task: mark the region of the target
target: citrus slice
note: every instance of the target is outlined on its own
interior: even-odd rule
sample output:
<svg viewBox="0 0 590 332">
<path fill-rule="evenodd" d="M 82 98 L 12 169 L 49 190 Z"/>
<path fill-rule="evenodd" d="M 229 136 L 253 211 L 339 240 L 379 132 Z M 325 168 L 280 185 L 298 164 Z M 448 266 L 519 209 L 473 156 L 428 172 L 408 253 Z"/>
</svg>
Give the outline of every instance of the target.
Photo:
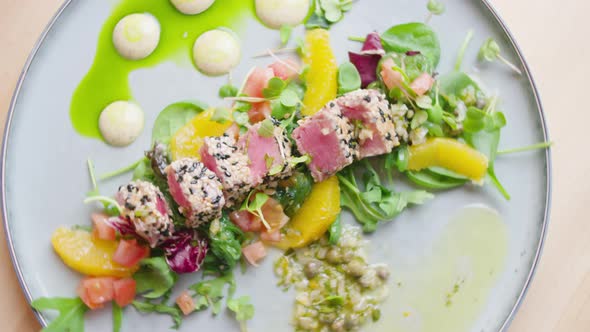
<svg viewBox="0 0 590 332">
<path fill-rule="evenodd" d="M 484 154 L 457 140 L 446 138 L 430 138 L 424 144 L 415 145 L 409 148 L 409 154 L 408 169 L 416 171 L 435 166 L 442 167 L 467 177 L 472 180 L 477 181 L 481 181 L 487 173 L 488 165 L 488 159 Z"/>
<path fill-rule="evenodd" d="M 285 236 L 276 246 L 283 249 L 304 247 L 310 243 L 319 239 L 323 236 L 341 212 L 340 201 L 340 192 L 338 179 L 334 176 L 322 182 L 314 184 L 310 194 L 285 228 Z"/>
<path fill-rule="evenodd" d="M 51 241 L 54 249 L 66 265 L 76 271 L 86 275 L 101 277 L 105 276 L 118 277 L 127 277 L 137 270 L 139 266 L 124 267 L 114 262 L 112 258 L 118 246 L 118 241 L 108 241 L 97 239 L 90 233 L 82 230 L 74 230 L 64 227 L 60 227 L 53 233 Z"/>
<path fill-rule="evenodd" d="M 184 126 L 178 130 L 170 140 L 170 148 L 172 159 L 176 160 L 184 158 L 195 158 L 200 160 L 199 150 L 203 144 L 205 137 L 214 136 L 220 136 L 230 127 L 232 123 L 231 121 L 227 121 L 223 124 L 216 121 L 210 120 L 214 113 L 214 109 L 210 109 L 199 114 L 192 119 Z"/>
<path fill-rule="evenodd" d="M 328 30 L 319 29 L 315 29 L 307 32 L 305 39 L 305 54 L 302 61 L 309 66 L 308 70 L 305 76 L 307 87 L 303 102 L 304 106 L 301 113 L 306 116 L 312 115 L 321 109 L 330 101 L 337 97 L 337 75 L 338 69 L 337 62 L 330 45 L 330 36 Z"/>
</svg>

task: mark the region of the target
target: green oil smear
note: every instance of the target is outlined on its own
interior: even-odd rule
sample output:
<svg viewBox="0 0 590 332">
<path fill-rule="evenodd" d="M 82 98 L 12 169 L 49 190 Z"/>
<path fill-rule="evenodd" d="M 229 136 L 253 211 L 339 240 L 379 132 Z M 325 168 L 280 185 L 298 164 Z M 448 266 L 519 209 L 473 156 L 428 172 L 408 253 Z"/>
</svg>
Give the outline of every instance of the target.
<svg viewBox="0 0 590 332">
<path fill-rule="evenodd" d="M 75 91 L 73 95 L 70 107 L 70 117 L 74 128 L 80 135 L 96 138 L 101 138 L 98 126 L 98 121 L 101 111 L 110 103 L 117 100 L 132 100 L 128 77 L 131 72 L 138 69 L 152 67 L 166 60 L 177 62 L 192 63 L 192 47 L 197 37 L 204 32 L 222 26 L 237 30 L 243 25 L 245 18 L 254 16 L 254 0 L 218 0 L 206 11 L 195 16 L 184 15 L 177 11 L 168 0 L 122 0 L 114 9 L 111 15 L 104 24 L 99 37 L 94 63 Z M 157 18 L 161 27 L 160 43 L 154 52 L 145 59 L 137 61 L 127 60 L 118 54 L 112 42 L 112 31 L 120 19 L 129 14 L 148 12 Z"/>
<path fill-rule="evenodd" d="M 508 232 L 497 211 L 481 206 L 468 206 L 458 213 L 448 225 L 439 241 L 433 248 L 434 254 L 420 263 L 418 268 L 413 271 L 395 272 L 395 283 L 391 287 L 391 294 L 381 310 L 383 314 L 379 322 L 370 327 L 370 331 L 413 332 L 461 332 L 471 330 L 473 324 L 480 315 L 493 286 L 503 271 L 508 250 Z"/>
</svg>

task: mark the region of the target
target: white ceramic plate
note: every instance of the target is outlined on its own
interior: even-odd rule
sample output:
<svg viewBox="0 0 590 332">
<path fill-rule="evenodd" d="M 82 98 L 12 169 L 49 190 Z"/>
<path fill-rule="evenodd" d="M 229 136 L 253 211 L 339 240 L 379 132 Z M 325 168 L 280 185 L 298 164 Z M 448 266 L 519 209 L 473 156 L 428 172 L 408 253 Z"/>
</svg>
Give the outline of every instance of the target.
<svg viewBox="0 0 590 332">
<path fill-rule="evenodd" d="M 506 201 L 491 187 L 479 188 L 471 187 L 438 194 L 428 205 L 407 211 L 393 222 L 383 225 L 370 238 L 369 252 L 373 261 L 386 261 L 393 271 L 392 295 L 383 308 L 383 319 L 370 329 L 425 332 L 500 331 L 506 327 L 523 297 L 538 260 L 547 223 L 550 197 L 550 151 L 539 151 L 498 159 L 496 172 L 512 195 L 512 201 Z M 96 161 L 99 174 L 134 161 L 148 146 L 150 130 L 145 131 L 136 143 L 125 149 L 110 148 L 98 140 L 81 137 L 73 129 L 68 115 L 72 93 L 93 62 L 99 31 L 114 5 L 111 0 L 66 1 L 41 38 L 25 67 L 14 96 L 6 128 L 2 158 L 2 191 L 3 217 L 16 270 L 28 300 L 46 296 L 73 296 L 80 276 L 65 267 L 51 249 L 50 234 L 59 226 L 86 223 L 91 208 L 80 203 L 90 186 L 84 162 L 89 156 Z M 441 41 L 442 55 L 439 70 L 444 73 L 452 67 L 457 51 L 467 31 L 473 29 L 476 36 L 465 58 L 464 69 L 484 82 L 488 92 L 497 93 L 508 121 L 500 144 L 503 148 L 522 146 L 548 139 L 542 110 L 532 78 L 514 41 L 487 1 L 456 0 L 447 2 L 447 12 L 431 22 Z M 133 72 L 129 77 L 133 95 L 146 112 L 146 123 L 149 129 L 159 110 L 172 102 L 196 97 L 212 104 L 218 103 L 217 88 L 225 82 L 223 78 L 205 78 L 189 66 L 164 63 L 153 68 Z M 332 44 L 339 59 L 344 60 L 349 49 L 357 49 L 360 45 L 347 41 L 348 35 L 361 35 L 372 30 L 382 31 L 394 24 L 423 20 L 426 14 L 425 1 L 407 0 L 361 0 L 332 31 Z M 250 325 L 252 331 L 288 331 L 293 296 L 274 287 L 276 280 L 272 272 L 272 259 L 268 258 L 262 266 L 238 277 L 238 294 L 250 294 L 258 312 Z M 254 63 L 262 64 L 269 60 L 252 60 L 251 55 L 267 48 L 269 41 L 276 42 L 279 33 L 264 28 L 256 20 L 250 20 L 243 31 L 244 58 L 233 76 L 241 79 Z M 491 228 L 480 227 L 477 220 L 459 230 L 448 224 L 463 206 L 474 203 L 485 204 L 499 211 L 503 222 Z M 498 64 L 476 65 L 477 47 L 489 36 L 493 36 L 501 45 L 504 55 L 525 70 L 522 77 L 515 76 Z M 145 316 L 127 308 L 122 331 L 166 331 L 172 325 L 168 317 L 155 315 Z M 213 319 L 208 312 L 186 318 L 181 330 L 237 330 L 237 324 L 225 314 Z M 470 293 L 454 300 L 461 305 L 444 306 L 446 292 L 430 286 L 449 282 L 448 289 L 452 290 L 453 280 L 462 278 L 473 283 Z M 106 331 L 111 327 L 110 311 L 87 314 L 86 331 Z M 120 178 L 101 186 L 104 193 L 112 192 L 127 178 Z M 197 276 L 183 276 L 177 290 L 197 280 Z M 37 313 L 42 325 L 52 317 Z"/>
</svg>

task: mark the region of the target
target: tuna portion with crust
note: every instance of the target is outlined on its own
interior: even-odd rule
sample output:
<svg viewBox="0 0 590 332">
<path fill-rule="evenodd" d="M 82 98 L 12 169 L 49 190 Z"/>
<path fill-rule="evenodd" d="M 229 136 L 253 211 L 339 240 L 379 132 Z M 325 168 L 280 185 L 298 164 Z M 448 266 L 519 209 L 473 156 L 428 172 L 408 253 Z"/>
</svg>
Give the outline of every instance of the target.
<svg viewBox="0 0 590 332">
<path fill-rule="evenodd" d="M 121 218 L 122 218 L 132 223 L 136 233 L 148 242 L 151 247 L 154 247 L 171 236 L 174 231 L 174 227 L 172 219 L 172 212 L 168 206 L 162 192 L 154 184 L 144 181 L 132 181 L 125 185 L 120 186 L 116 195 L 116 199 L 121 208 Z"/>
<path fill-rule="evenodd" d="M 204 143 L 200 151 L 201 159 L 205 166 L 216 174 L 222 183 L 226 207 L 231 207 L 242 202 L 245 199 L 252 187 L 251 177 L 248 158 L 246 154 L 239 150 L 234 137 L 226 134 L 222 136 L 205 138 Z"/>
<path fill-rule="evenodd" d="M 258 123 L 251 126 L 247 132 L 241 136 L 238 142 L 238 148 L 246 154 L 249 162 L 248 166 L 250 170 L 252 187 L 262 185 L 266 188 L 275 187 L 278 181 L 291 175 L 292 171 L 289 161 L 291 157 L 291 143 L 286 134 L 284 129 L 273 123 L 272 130 L 261 130 L 263 123 Z"/>
<path fill-rule="evenodd" d="M 354 132 L 354 128 L 350 122 L 342 113 L 340 107 L 335 102 L 331 102 L 322 109 L 322 110 L 310 117 L 305 118 L 299 121 L 299 127 L 293 131 L 293 138 L 301 155 L 308 155 L 311 159 L 308 166 L 315 181 L 320 182 L 333 175 L 345 167 L 351 164 L 358 155 L 358 146 Z"/>
<path fill-rule="evenodd" d="M 339 106 L 342 113 L 352 124 L 355 128 L 355 132 L 359 145 L 359 159 L 389 153 L 399 144 L 392 116 L 389 107 L 389 103 L 383 94 L 376 90 L 368 89 L 361 89 L 346 94 L 338 98 L 335 102 Z"/>
</svg>

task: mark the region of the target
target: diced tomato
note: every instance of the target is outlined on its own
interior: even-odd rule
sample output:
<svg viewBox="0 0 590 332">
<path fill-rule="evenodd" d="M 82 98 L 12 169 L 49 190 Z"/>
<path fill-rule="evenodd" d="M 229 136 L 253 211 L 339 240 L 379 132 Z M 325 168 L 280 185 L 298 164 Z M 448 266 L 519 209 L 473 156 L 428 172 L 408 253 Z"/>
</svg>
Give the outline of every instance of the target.
<svg viewBox="0 0 590 332">
<path fill-rule="evenodd" d="M 278 61 L 268 66 L 268 67 L 272 69 L 275 77 L 279 77 L 283 80 L 287 80 L 295 78 L 299 75 L 300 65 L 293 60 L 289 59 L 284 59 L 286 60 Z"/>
<path fill-rule="evenodd" d="M 141 260 L 149 255 L 149 248 L 145 246 L 138 244 L 136 239 L 131 240 L 121 240 L 113 256 L 113 261 L 123 266 L 127 267 L 131 267 L 137 265 Z"/>
<path fill-rule="evenodd" d="M 396 62 L 389 58 L 382 62 L 382 67 L 380 73 L 384 83 L 388 89 L 392 89 L 396 87 L 401 87 L 403 80 L 403 76 L 398 72 L 392 69 Z"/>
<path fill-rule="evenodd" d="M 261 232 L 260 235 L 260 239 L 264 242 L 269 242 L 273 243 L 280 242 L 282 238 L 280 230 L 270 230 L 272 231 L 265 232 Z"/>
<path fill-rule="evenodd" d="M 255 67 L 250 74 L 247 79 L 245 83 L 243 88 L 242 93 L 250 97 L 263 98 L 263 89 L 267 87 L 269 80 L 274 77 L 274 71 L 270 68 L 264 68 Z"/>
<path fill-rule="evenodd" d="M 244 232 L 257 232 L 261 230 L 263 226 L 260 220 L 255 216 L 247 211 L 234 211 L 230 213 L 230 220 Z"/>
<path fill-rule="evenodd" d="M 94 237 L 102 240 L 113 241 L 116 239 L 116 230 L 107 223 L 108 215 L 101 213 L 94 213 L 90 216 L 93 223 L 93 233 L 92 231 Z"/>
<path fill-rule="evenodd" d="M 267 255 L 266 250 L 262 242 L 259 241 L 242 248 L 242 252 L 247 261 L 254 266 L 258 266 L 258 262 Z"/>
<path fill-rule="evenodd" d="M 117 304 L 121 307 L 128 305 L 133 302 L 136 294 L 136 281 L 132 278 L 122 278 L 124 279 L 115 280 L 113 286 L 114 284 L 114 299 Z"/>
<path fill-rule="evenodd" d="M 271 107 L 270 102 L 266 101 L 267 102 L 253 103 L 251 104 L 251 108 L 248 112 L 249 119 L 250 123 L 254 124 L 262 121 L 270 117 L 272 111 Z"/>
<path fill-rule="evenodd" d="M 181 310 L 185 316 L 188 315 L 195 310 L 195 304 L 192 297 L 190 296 L 189 292 L 185 290 L 177 297 L 176 302 L 176 303 Z"/>
<path fill-rule="evenodd" d="M 262 214 L 272 230 L 279 230 L 289 221 L 289 217 L 284 214 L 282 205 L 276 200 L 270 197 L 266 202 L 261 208 Z"/>
<path fill-rule="evenodd" d="M 114 278 L 110 277 L 103 277 L 95 278 L 87 277 L 82 280 L 77 290 L 78 294 L 84 303 L 91 309 L 103 308 L 104 304 L 110 301 L 114 298 Z"/>
<path fill-rule="evenodd" d="M 424 95 L 427 92 L 431 89 L 433 85 L 435 80 L 434 79 L 430 74 L 426 73 L 423 73 L 415 79 L 410 85 L 410 86 L 415 93 L 420 96 Z"/>
</svg>

